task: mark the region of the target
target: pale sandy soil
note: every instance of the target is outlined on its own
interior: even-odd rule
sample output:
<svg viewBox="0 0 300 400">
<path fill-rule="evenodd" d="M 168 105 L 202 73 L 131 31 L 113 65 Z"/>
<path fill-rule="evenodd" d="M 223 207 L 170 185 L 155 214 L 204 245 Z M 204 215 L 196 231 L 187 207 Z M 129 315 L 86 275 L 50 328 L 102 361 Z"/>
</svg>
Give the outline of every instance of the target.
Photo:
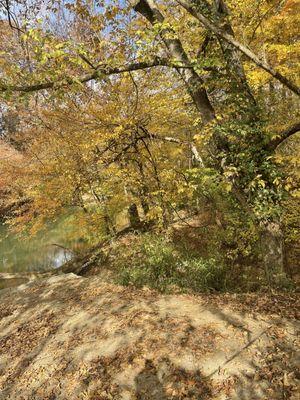
<svg viewBox="0 0 300 400">
<path fill-rule="evenodd" d="M 82 278 L 72 274 L 67 274 L 34 281 L 17 287 L 0 291 L 0 400 L 63 400 L 152 399 L 157 400 L 204 399 L 265 399 L 274 400 L 297 399 L 297 387 L 300 378 L 297 366 L 297 324 L 293 314 L 276 312 L 276 304 L 260 301 L 259 297 L 248 297 L 243 301 L 233 296 L 220 296 L 162 295 L 150 290 L 139 290 L 103 283 L 99 277 Z"/>
</svg>

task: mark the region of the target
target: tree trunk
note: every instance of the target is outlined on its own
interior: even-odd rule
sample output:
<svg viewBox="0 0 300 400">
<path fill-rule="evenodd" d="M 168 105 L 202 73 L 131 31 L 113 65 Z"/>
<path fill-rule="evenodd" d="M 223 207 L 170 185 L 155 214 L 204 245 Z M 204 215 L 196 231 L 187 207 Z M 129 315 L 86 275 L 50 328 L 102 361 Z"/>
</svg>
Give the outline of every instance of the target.
<svg viewBox="0 0 300 400">
<path fill-rule="evenodd" d="M 204 84 L 203 79 L 198 75 L 194 69 L 190 68 L 180 68 L 180 65 L 187 65 L 191 64 L 189 58 L 184 49 L 180 40 L 175 35 L 175 33 L 171 27 L 161 29 L 160 36 L 165 44 L 173 61 L 178 62 L 178 66 L 177 71 L 183 80 L 187 88 L 187 89 L 193 100 L 195 105 L 200 113 L 204 124 L 208 123 L 215 118 L 214 110 L 209 100 Z M 164 21 L 164 16 L 156 6 L 152 0 L 138 0 L 133 2 L 135 11 L 139 12 L 142 15 L 153 25 L 158 23 L 162 24 Z"/>
<path fill-rule="evenodd" d="M 300 96 L 300 88 L 297 84 L 281 74 L 278 70 L 276 70 L 264 60 L 261 59 L 246 46 L 237 40 L 230 34 L 225 31 L 222 27 L 220 27 L 206 18 L 202 12 L 198 10 L 193 1 L 189 0 L 177 0 L 177 2 L 183 7 L 192 15 L 202 23 L 206 28 L 238 49 L 242 53 L 245 55 L 259 67 L 263 69 L 289 89 L 299 96 Z"/>
<path fill-rule="evenodd" d="M 265 70 L 296 93 L 298 93 L 300 89 L 265 63 L 260 60 L 256 55 L 234 38 L 232 28 L 228 19 L 226 6 L 223 0 L 215 0 L 217 24 L 208 19 L 201 10 L 204 6 L 205 12 L 212 12 L 212 8 L 209 3 L 196 0 L 177 0 L 188 12 L 196 18 L 210 31 L 218 37 L 223 51 L 228 70 L 238 88 L 247 100 L 246 104 L 250 115 L 255 107 L 255 100 L 248 85 L 240 56 L 240 52 L 244 54 L 257 65 Z M 203 80 L 194 68 L 180 68 L 180 65 L 190 65 L 190 59 L 184 50 L 181 41 L 174 35 L 174 31 L 170 27 L 161 29 L 160 35 L 165 44 L 172 59 L 178 62 L 177 70 L 184 81 L 194 103 L 201 115 L 204 126 L 215 119 L 214 109 L 210 103 L 203 84 Z M 260 227 L 261 237 L 261 244 L 265 270 L 269 283 L 273 283 L 277 278 L 284 273 L 283 264 L 283 237 L 279 223 L 269 222 Z M 164 16 L 152 0 L 133 0 L 135 10 L 141 14 L 152 24 L 164 23 Z M 257 220 L 241 188 L 237 187 L 233 189 L 235 197 L 253 220 Z M 214 148 L 212 152 L 217 154 L 221 151 L 225 152 L 229 151 L 227 140 L 215 133 L 212 140 Z M 223 165 L 217 160 L 217 167 L 222 174 Z"/>
<path fill-rule="evenodd" d="M 281 276 L 281 279 L 285 273 L 284 268 L 284 253 L 283 236 L 282 229 L 280 223 L 276 222 L 267 222 L 264 224 L 262 224 L 261 229 L 260 239 L 261 243 L 261 248 L 266 276 L 269 284 L 272 285 L 277 284 Z"/>
<path fill-rule="evenodd" d="M 149 205 L 145 197 L 142 194 L 141 199 L 141 204 L 144 214 L 145 218 L 146 217 L 150 209 Z"/>
<path fill-rule="evenodd" d="M 129 219 L 130 227 L 134 229 L 139 227 L 141 222 L 140 219 L 137 206 L 134 202 L 133 204 L 130 205 L 128 209 L 128 215 Z"/>
<path fill-rule="evenodd" d="M 227 70 L 231 79 L 233 88 L 236 93 L 243 96 L 244 107 L 250 115 L 250 117 L 255 118 L 256 106 L 256 102 L 251 91 L 250 87 L 249 87 L 241 58 L 241 54 L 237 48 L 230 43 L 219 36 L 218 39 L 226 62 Z M 229 20 L 229 10 L 223 0 L 215 0 L 215 8 L 216 14 L 215 19 L 216 24 L 221 27 L 228 34 L 234 38 L 235 36 L 234 32 Z M 200 2 L 198 0 L 194 2 L 196 3 Z"/>
</svg>

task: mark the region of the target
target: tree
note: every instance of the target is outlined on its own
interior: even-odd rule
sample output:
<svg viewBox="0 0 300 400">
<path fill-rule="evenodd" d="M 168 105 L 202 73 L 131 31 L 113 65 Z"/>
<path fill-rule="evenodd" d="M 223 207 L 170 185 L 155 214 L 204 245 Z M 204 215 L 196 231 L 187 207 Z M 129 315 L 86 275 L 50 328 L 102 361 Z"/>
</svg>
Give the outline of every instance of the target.
<svg viewBox="0 0 300 400">
<path fill-rule="evenodd" d="M 16 77 L 15 66 L 6 54 L 4 58 L 5 76 L 0 86 L 4 96 L 41 91 L 53 89 L 61 96 L 65 108 L 66 88 L 71 97 L 77 97 L 84 83 L 98 81 L 93 91 L 99 91 L 101 100 L 105 99 L 104 90 L 111 90 L 110 85 L 119 84 L 118 75 L 154 68 L 170 80 L 168 85 L 154 85 L 156 91 L 168 90 L 171 94 L 166 107 L 173 107 L 180 94 L 184 100 L 181 83 L 183 83 L 196 108 L 188 113 L 193 139 L 188 138 L 190 133 L 185 130 L 183 137 L 162 135 L 162 128 L 156 125 L 154 131 L 145 119 L 130 118 L 124 130 L 119 122 L 119 129 L 126 134 L 107 135 L 99 154 L 114 168 L 117 162 L 122 170 L 129 160 L 135 164 L 142 183 L 138 191 L 146 211 L 145 199 L 153 189 L 148 187 L 144 174 L 147 161 L 151 167 L 153 183 L 163 215 L 166 220 L 169 191 L 163 189 L 157 161 L 149 148 L 159 141 L 171 144 L 188 145 L 193 155 L 199 154 L 196 145 L 202 140 L 204 156 L 204 166 L 215 169 L 235 199 L 255 223 L 260 233 L 267 274 L 270 278 L 283 271 L 283 250 L 280 217 L 280 202 L 284 193 L 284 177 L 274 161 L 274 151 L 281 142 L 298 131 L 299 125 L 294 123 L 275 138 L 268 138 L 261 98 L 250 88 L 244 67 L 250 60 L 254 66 L 267 72 L 273 79 L 273 84 L 292 92 L 293 100 L 297 104 L 295 95 L 299 95 L 299 88 L 293 80 L 274 67 L 264 58 L 258 56 L 237 38 L 228 8 L 223 0 L 217 0 L 212 2 L 179 0 L 170 8 L 168 3 L 156 4 L 151 0 L 139 0 L 131 3 L 128 7 L 118 3 L 102 4 L 97 8 L 78 2 L 68 5 L 68 9 L 78 30 L 88 29 L 91 35 L 82 35 L 82 43 L 77 43 L 72 35 L 68 40 L 60 35 L 46 32 L 43 26 L 25 27 L 21 42 L 26 43 L 28 68 L 18 68 L 20 78 Z M 134 76 L 129 74 L 135 92 L 136 102 L 141 103 Z M 156 108 L 165 109 L 159 99 L 151 108 L 150 115 Z M 275 7 L 275 15 L 285 12 L 287 5 Z M 73 144 L 70 151 L 79 166 L 78 156 Z M 112 149 L 116 154 L 109 160 L 105 159 L 107 152 Z M 140 111 L 128 101 L 136 116 Z M 81 187 L 89 184 L 88 172 Z M 274 15 L 266 13 L 259 22 L 261 27 L 263 19 Z M 205 38 L 201 44 L 198 39 L 202 34 Z M 168 114 L 170 118 L 174 118 L 171 108 Z M 203 163 L 203 157 L 198 156 L 198 162 Z M 179 78 L 177 84 L 173 70 Z M 107 114 L 112 117 L 113 113 L 110 109 Z M 143 18 L 132 14 L 133 10 Z M 132 150 L 136 156 L 129 155 Z M 194 115 L 199 112 L 199 119 Z"/>
</svg>

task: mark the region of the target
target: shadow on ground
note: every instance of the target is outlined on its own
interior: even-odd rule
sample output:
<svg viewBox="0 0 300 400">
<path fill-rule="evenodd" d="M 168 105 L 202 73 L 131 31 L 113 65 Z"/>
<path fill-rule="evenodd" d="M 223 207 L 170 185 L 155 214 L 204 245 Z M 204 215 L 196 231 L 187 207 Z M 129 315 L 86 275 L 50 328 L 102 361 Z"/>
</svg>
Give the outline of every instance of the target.
<svg viewBox="0 0 300 400">
<path fill-rule="evenodd" d="M 139 290 L 101 283 L 98 278 L 83 278 L 68 274 L 35 281 L 12 289 L 0 291 L 0 400 L 7 400 L 82 400 L 126 400 L 235 399 L 244 400 L 265 399 L 276 400 L 295 399 L 298 380 L 296 350 L 296 324 L 292 321 L 282 320 L 276 323 L 259 313 L 254 320 L 249 314 L 235 312 L 228 306 L 208 305 L 200 297 L 183 295 L 165 296 L 149 290 Z"/>
</svg>

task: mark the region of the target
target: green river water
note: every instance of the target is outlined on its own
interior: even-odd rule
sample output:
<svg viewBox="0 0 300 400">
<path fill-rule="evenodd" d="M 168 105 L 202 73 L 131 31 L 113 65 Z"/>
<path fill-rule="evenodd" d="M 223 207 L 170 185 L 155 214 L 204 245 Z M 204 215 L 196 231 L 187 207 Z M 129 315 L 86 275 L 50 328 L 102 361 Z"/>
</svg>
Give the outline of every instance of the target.
<svg viewBox="0 0 300 400">
<path fill-rule="evenodd" d="M 16 234 L 9 232 L 7 226 L 0 222 L 0 272 L 22 272 L 45 271 L 54 268 L 58 268 L 64 263 L 72 258 L 73 252 L 68 250 L 76 247 L 76 240 L 65 239 L 68 237 L 64 226 L 60 223 L 50 226 L 47 230 L 32 237 L 21 237 Z"/>
</svg>

